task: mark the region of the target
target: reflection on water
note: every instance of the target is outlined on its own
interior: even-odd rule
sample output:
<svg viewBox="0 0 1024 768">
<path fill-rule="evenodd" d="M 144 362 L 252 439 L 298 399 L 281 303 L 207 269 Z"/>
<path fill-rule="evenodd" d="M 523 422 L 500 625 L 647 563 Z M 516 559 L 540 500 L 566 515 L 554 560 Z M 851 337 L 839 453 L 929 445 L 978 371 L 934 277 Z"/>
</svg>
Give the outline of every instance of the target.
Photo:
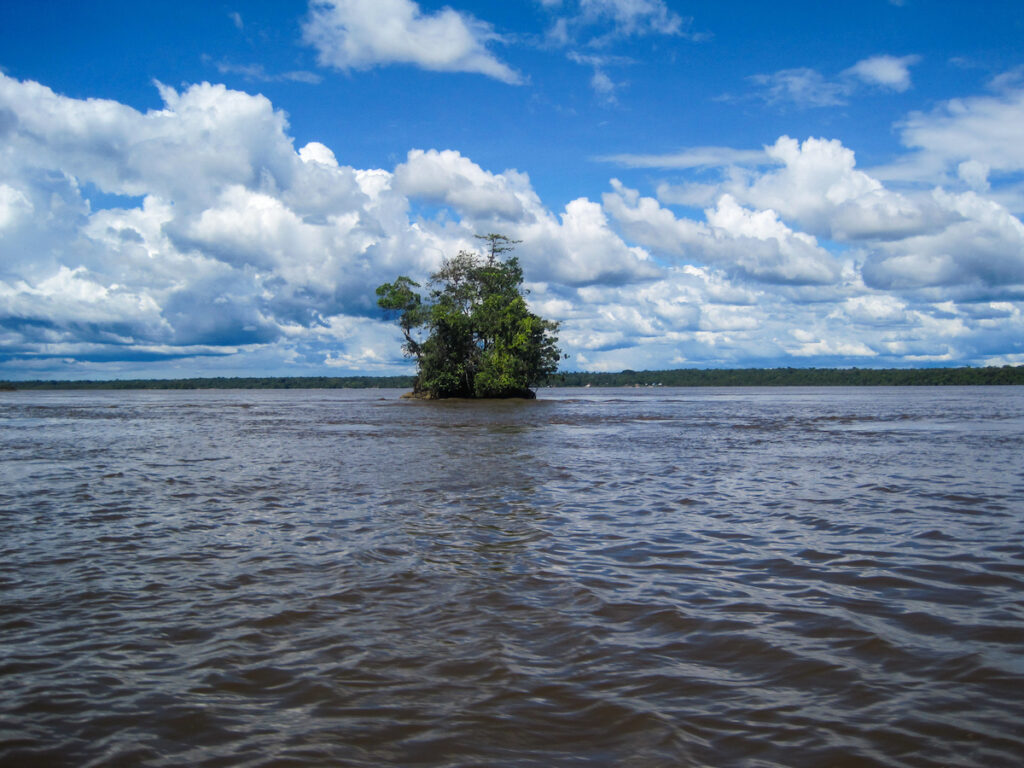
<svg viewBox="0 0 1024 768">
<path fill-rule="evenodd" d="M 384 391 L 0 392 L 0 765 L 500 765 L 1017 766 L 1024 760 L 1024 450 L 1024 390 L 1006 389 L 544 390 L 537 401 L 421 403 Z"/>
</svg>

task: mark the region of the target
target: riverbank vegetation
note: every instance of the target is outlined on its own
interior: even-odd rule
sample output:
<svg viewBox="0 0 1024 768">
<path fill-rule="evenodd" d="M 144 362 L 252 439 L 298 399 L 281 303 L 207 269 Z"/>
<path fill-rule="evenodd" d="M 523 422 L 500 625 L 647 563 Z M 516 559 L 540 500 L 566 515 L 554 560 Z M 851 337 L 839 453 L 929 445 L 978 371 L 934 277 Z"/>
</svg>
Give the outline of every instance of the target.
<svg viewBox="0 0 1024 768">
<path fill-rule="evenodd" d="M 630 386 L 725 387 L 742 386 L 757 387 L 792 386 L 921 386 L 962 385 L 1024 385 L 1024 366 L 979 367 L 888 369 L 775 368 L 771 369 L 688 369 L 657 371 L 638 371 L 627 370 L 616 373 L 566 373 L 559 376 L 558 386 L 602 386 L 615 387 Z"/>
<path fill-rule="evenodd" d="M 1024 366 L 910 369 L 838 369 L 816 368 L 734 369 L 691 369 L 652 371 L 625 371 L 613 373 L 568 372 L 549 377 L 547 385 L 559 387 L 637 387 L 660 386 L 699 387 L 854 386 L 929 386 L 1024 385 Z M 157 379 L 62 381 L 52 380 L 0 381 L 0 390 L 147 389 L 327 389 L 413 388 L 414 376 L 364 377 L 276 377 Z"/>
</svg>

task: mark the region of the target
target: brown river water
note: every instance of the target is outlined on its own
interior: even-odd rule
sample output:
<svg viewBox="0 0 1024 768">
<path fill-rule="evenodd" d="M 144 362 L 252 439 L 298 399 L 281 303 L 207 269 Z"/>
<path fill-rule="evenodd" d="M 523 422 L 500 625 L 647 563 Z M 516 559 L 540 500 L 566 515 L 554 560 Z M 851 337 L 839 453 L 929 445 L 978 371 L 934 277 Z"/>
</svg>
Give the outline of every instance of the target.
<svg viewBox="0 0 1024 768">
<path fill-rule="evenodd" d="M 545 389 L 536 401 L 426 403 L 399 399 L 397 390 L 0 392 L 0 766 L 985 766 L 1024 766 L 1024 387 L 818 389 Z"/>
</svg>

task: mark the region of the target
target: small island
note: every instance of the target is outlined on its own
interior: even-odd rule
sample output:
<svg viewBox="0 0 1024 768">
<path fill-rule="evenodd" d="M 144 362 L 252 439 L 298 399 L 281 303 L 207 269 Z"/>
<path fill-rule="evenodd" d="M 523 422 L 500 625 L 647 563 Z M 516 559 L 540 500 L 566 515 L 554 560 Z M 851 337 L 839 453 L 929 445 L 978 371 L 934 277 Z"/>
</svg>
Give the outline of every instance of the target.
<svg viewBox="0 0 1024 768">
<path fill-rule="evenodd" d="M 456 257 L 444 260 L 440 269 L 429 277 L 431 289 L 426 300 L 414 289 L 421 286 L 406 275 L 377 287 L 378 306 L 396 316 L 405 339 L 402 352 L 418 361 L 412 396 L 424 399 L 459 398 L 535 398 L 532 388 L 557 371 L 562 355 L 557 345 L 557 323 L 545 320 L 530 311 L 526 303 L 522 270 L 515 256 L 503 256 L 519 242 L 494 233 L 477 237 L 488 242 L 487 255 L 461 250 Z"/>
</svg>

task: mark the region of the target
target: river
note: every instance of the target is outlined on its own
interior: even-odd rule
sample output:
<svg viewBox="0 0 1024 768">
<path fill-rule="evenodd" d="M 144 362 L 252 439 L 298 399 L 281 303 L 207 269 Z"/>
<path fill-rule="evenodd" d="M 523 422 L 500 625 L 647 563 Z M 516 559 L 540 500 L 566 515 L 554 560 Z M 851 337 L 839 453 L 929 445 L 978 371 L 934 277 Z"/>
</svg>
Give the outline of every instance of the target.
<svg viewBox="0 0 1024 768">
<path fill-rule="evenodd" d="M 426 403 L 401 399 L 395 390 L 0 392 L 0 765 L 7 766 L 762 766 L 1018 766 L 1024 763 L 1024 387 L 973 388 L 691 389 L 543 389 L 536 401 Z"/>
</svg>

